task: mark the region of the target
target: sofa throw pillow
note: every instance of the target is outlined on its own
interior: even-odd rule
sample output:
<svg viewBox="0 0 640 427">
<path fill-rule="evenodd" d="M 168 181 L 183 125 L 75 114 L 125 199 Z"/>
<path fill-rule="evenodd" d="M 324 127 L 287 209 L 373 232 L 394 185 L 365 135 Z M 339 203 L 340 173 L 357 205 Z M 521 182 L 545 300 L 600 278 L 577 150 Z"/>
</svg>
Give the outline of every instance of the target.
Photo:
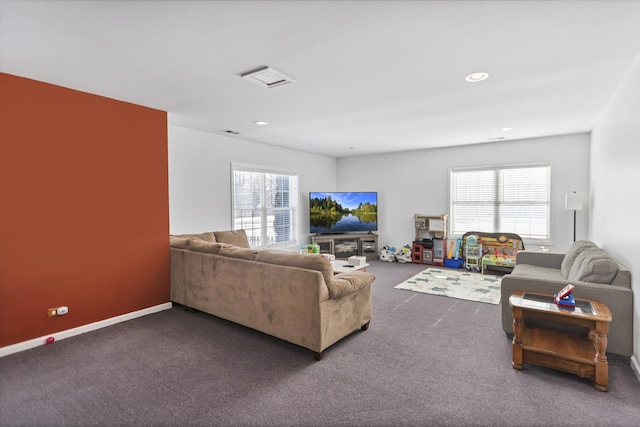
<svg viewBox="0 0 640 427">
<path fill-rule="evenodd" d="M 218 231 L 214 232 L 216 241 L 220 243 L 224 243 L 240 247 L 241 248 L 250 248 L 250 247 L 245 230 L 241 229 L 242 230 L 226 231 Z"/>
<path fill-rule="evenodd" d="M 256 256 L 259 251 L 248 248 L 243 248 L 232 245 L 224 245 L 220 250 L 219 255 L 224 256 L 247 260 L 255 260 Z"/>
<path fill-rule="evenodd" d="M 590 241 L 585 240 L 581 240 L 573 243 L 565 255 L 562 262 L 561 267 L 561 272 L 563 277 L 568 278 L 574 264 L 578 256 L 585 250 L 593 248 L 599 248 L 596 244 Z"/>
<path fill-rule="evenodd" d="M 225 244 L 209 242 L 209 241 L 196 240 L 192 240 L 189 245 L 189 249 L 195 251 L 215 254 L 219 254 L 221 249 L 226 246 Z"/>
<path fill-rule="evenodd" d="M 185 239 L 194 240 L 198 240 L 211 242 L 215 242 L 215 236 L 213 232 L 204 232 L 206 233 L 194 234 L 189 234 L 171 235 L 171 237 L 181 238 Z"/>
<path fill-rule="evenodd" d="M 568 281 L 580 281 L 592 283 L 597 283 L 610 284 L 615 277 L 618 271 L 618 263 L 605 251 L 598 248 L 592 248 L 583 251 L 578 255 L 568 276 Z"/>
<path fill-rule="evenodd" d="M 185 249 L 189 247 L 190 240 L 189 239 L 172 236 L 170 236 L 170 247 L 175 248 L 181 249 Z"/>
</svg>

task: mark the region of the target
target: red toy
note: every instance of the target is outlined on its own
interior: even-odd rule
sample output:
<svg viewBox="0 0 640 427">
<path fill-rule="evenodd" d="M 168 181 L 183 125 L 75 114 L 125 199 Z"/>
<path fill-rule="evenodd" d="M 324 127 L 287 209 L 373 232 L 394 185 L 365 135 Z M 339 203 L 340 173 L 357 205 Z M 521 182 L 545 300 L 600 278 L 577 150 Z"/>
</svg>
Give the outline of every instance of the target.
<svg viewBox="0 0 640 427">
<path fill-rule="evenodd" d="M 570 294 L 571 294 L 575 287 L 574 285 L 570 284 L 568 284 L 568 285 L 561 289 L 557 294 L 558 298 L 565 298 Z"/>
<path fill-rule="evenodd" d="M 569 284 L 559 291 L 558 293 L 554 295 L 554 302 L 559 306 L 569 307 L 572 308 L 576 305 L 574 297 L 571 292 L 574 290 L 575 286 L 571 284 Z"/>
</svg>

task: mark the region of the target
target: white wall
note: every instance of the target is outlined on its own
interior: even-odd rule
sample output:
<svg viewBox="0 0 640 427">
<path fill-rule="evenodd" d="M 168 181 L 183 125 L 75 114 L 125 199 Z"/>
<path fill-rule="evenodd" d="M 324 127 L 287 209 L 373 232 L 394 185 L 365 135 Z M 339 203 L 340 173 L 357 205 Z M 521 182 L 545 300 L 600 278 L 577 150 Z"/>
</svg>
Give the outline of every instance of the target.
<svg viewBox="0 0 640 427">
<path fill-rule="evenodd" d="M 301 152 L 247 141 L 240 139 L 169 125 L 168 135 L 169 145 L 169 178 L 170 234 L 197 233 L 207 231 L 231 229 L 231 163 L 235 162 L 269 167 L 299 173 L 299 234 L 302 238 L 300 244 L 309 243 L 308 203 L 308 191 L 333 191 L 336 185 L 336 162 L 335 158 Z"/>
<path fill-rule="evenodd" d="M 337 159 L 337 175 L 338 191 L 379 191 L 379 245 L 401 246 L 411 243 L 415 236 L 413 214 L 418 213 L 433 215 L 449 212 L 449 168 L 455 167 L 540 162 L 550 162 L 552 166 L 551 176 L 552 244 L 544 244 L 553 251 L 566 251 L 573 241 L 573 211 L 564 211 L 564 200 L 566 192 L 578 191 L 586 195 L 589 189 L 589 134 L 585 133 L 532 139 L 471 145 L 462 147 L 436 149 Z M 589 212 L 586 203 L 584 209 L 577 214 L 577 239 L 588 239 Z"/>
<path fill-rule="evenodd" d="M 640 356 L 640 229 L 637 222 L 640 209 L 640 56 L 624 79 L 592 133 L 591 170 L 591 190 L 590 201 L 593 219 L 590 232 L 593 240 L 631 270 L 634 295 L 634 334 L 633 357 L 636 370 Z"/>
</svg>

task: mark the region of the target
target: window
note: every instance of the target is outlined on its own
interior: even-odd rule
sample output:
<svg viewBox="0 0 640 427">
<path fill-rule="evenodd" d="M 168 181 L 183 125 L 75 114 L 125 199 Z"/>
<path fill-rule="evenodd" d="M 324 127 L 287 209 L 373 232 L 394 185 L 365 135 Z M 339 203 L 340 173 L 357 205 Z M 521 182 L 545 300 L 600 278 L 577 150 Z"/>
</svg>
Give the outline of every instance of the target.
<svg viewBox="0 0 640 427">
<path fill-rule="evenodd" d="M 232 164 L 232 182 L 233 230 L 244 229 L 252 247 L 265 247 L 273 245 L 297 242 L 297 175 L 293 173 L 270 171 L 253 166 Z"/>
<path fill-rule="evenodd" d="M 452 236 L 460 236 L 469 231 L 516 233 L 524 239 L 545 242 L 550 241 L 550 182 L 551 166 L 547 164 L 537 164 L 476 168 L 454 169 L 450 170 L 450 220 Z"/>
</svg>

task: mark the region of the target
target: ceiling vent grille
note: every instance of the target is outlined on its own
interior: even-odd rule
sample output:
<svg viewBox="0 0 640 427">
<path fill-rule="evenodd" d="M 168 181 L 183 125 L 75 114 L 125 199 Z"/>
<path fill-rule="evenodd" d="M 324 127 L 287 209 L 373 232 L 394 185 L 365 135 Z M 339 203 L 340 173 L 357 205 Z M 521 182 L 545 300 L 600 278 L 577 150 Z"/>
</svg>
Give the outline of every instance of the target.
<svg viewBox="0 0 640 427">
<path fill-rule="evenodd" d="M 226 129 L 219 132 L 232 135 L 238 135 L 241 133 L 239 132 L 228 129 Z"/>
<path fill-rule="evenodd" d="M 258 69 L 241 74 L 242 78 L 262 87 L 267 88 L 273 88 L 294 82 L 294 79 L 281 72 L 276 70 L 273 67 L 265 66 Z"/>
</svg>

